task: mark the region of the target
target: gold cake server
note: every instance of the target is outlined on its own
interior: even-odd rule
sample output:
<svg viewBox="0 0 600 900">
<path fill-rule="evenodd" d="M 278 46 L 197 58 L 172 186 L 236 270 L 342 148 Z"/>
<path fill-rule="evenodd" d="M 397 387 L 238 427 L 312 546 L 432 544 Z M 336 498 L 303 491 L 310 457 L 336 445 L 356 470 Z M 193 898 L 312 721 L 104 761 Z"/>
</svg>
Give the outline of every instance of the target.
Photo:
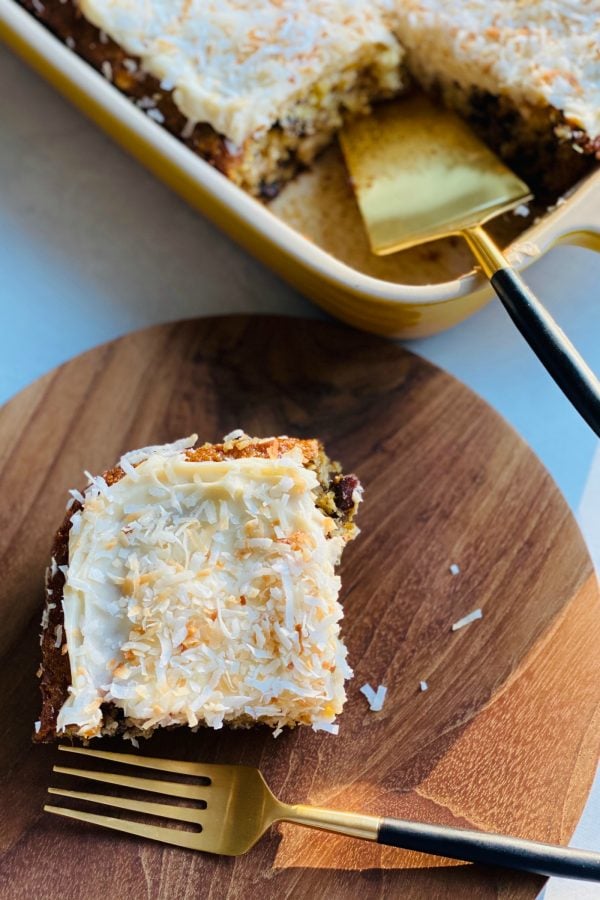
<svg viewBox="0 0 600 900">
<path fill-rule="evenodd" d="M 441 108 L 423 96 L 415 94 L 404 100 L 380 106 L 368 117 L 356 120 L 343 130 L 340 141 L 373 253 L 385 255 L 452 235 L 462 235 L 514 323 L 554 380 L 596 434 L 600 437 L 600 382 L 549 313 L 531 291 L 483 227 L 488 220 L 530 199 L 531 193 L 526 184 L 504 165 L 472 132 L 457 115 Z"/>
</svg>

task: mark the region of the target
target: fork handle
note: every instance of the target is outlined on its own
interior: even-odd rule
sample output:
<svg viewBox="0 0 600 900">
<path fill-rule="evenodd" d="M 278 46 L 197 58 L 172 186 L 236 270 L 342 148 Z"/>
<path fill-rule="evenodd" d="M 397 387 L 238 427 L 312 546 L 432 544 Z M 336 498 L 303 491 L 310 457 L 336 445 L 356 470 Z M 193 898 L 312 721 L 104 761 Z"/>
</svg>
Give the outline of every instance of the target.
<svg viewBox="0 0 600 900">
<path fill-rule="evenodd" d="M 485 865 L 500 866 L 546 876 L 555 876 L 600 882 L 600 853 L 547 844 L 515 837 L 453 827 L 389 818 L 304 805 L 289 806 L 278 802 L 274 821 L 281 820 L 373 841 L 386 845 Z"/>
<path fill-rule="evenodd" d="M 391 818 L 381 818 L 377 835 L 377 843 L 492 866 L 500 866 L 546 876 L 555 876 L 600 882 L 600 854 L 593 852 L 537 842 L 504 835 L 494 834 L 439 825 L 426 824 Z"/>
</svg>

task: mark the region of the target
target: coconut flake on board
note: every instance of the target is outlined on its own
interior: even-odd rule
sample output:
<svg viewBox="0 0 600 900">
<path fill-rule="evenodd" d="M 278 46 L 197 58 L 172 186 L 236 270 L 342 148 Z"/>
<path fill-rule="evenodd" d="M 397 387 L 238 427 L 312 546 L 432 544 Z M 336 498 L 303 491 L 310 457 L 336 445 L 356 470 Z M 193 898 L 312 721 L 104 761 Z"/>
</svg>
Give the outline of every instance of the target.
<svg viewBox="0 0 600 900">
<path fill-rule="evenodd" d="M 462 628 L 483 617 L 482 609 L 478 608 L 479 609 L 474 610 L 452 624 L 451 629 L 452 631 L 456 631 Z"/>
<path fill-rule="evenodd" d="M 360 688 L 361 693 L 366 697 L 369 707 L 371 711 L 378 712 L 382 710 L 387 692 L 387 688 L 383 685 L 379 685 L 376 691 L 367 683 Z"/>
</svg>

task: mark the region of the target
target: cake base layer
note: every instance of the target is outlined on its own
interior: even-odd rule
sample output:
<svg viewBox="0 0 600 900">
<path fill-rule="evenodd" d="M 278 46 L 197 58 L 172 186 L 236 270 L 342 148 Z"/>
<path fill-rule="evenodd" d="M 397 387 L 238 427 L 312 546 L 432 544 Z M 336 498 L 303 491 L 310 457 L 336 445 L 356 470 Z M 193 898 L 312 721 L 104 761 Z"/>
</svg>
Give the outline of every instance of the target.
<svg viewBox="0 0 600 900">
<path fill-rule="evenodd" d="M 561 112 L 551 107 L 522 105 L 518 108 L 508 95 L 497 96 L 474 86 L 467 90 L 452 82 L 438 78 L 434 83 L 427 85 L 428 92 L 443 105 L 454 110 L 468 122 L 481 139 L 493 149 L 503 161 L 525 181 L 539 200 L 553 202 L 589 172 L 595 163 L 600 147 L 590 142 L 585 133 L 569 126 Z"/>
</svg>

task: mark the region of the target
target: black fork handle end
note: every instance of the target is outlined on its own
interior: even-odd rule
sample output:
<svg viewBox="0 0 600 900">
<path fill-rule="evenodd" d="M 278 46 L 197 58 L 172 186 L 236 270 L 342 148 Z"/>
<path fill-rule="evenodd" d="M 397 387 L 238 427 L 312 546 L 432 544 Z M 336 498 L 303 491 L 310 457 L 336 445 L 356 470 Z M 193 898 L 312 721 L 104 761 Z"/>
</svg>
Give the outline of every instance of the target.
<svg viewBox="0 0 600 900">
<path fill-rule="evenodd" d="M 388 818 L 383 818 L 379 826 L 377 843 L 490 866 L 500 866 L 549 877 L 554 876 L 600 882 L 600 854 L 588 851 L 536 842 L 509 836 L 486 833 L 447 826 L 433 825 Z"/>
</svg>

